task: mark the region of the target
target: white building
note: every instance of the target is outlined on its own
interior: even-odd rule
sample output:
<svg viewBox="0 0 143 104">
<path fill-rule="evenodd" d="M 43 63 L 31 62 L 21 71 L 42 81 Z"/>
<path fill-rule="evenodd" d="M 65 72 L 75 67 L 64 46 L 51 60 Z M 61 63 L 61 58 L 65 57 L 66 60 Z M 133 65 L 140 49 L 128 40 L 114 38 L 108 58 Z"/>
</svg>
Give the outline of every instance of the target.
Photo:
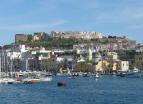
<svg viewBox="0 0 143 104">
<path fill-rule="evenodd" d="M 88 50 L 82 49 L 77 49 L 76 52 L 78 54 L 83 54 L 88 53 Z"/>
<path fill-rule="evenodd" d="M 12 52 L 19 52 L 23 53 L 28 51 L 29 49 L 29 47 L 27 47 L 24 45 L 15 45 L 17 46 L 13 46 L 11 49 Z"/>
<path fill-rule="evenodd" d="M 117 60 L 118 60 L 118 54 L 115 52 L 108 52 L 107 55 L 110 59 Z"/>
<path fill-rule="evenodd" d="M 121 61 L 121 70 L 124 71 L 128 71 L 129 69 L 129 62 L 127 61 Z"/>
</svg>

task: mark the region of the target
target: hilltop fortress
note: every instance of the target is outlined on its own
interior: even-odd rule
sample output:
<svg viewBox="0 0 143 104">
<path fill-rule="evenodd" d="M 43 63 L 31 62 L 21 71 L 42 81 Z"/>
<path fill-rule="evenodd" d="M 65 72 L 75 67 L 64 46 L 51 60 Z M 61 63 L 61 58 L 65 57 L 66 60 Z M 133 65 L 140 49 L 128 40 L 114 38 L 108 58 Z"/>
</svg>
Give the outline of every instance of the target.
<svg viewBox="0 0 143 104">
<path fill-rule="evenodd" d="M 88 40 L 93 39 L 99 39 L 103 38 L 102 34 L 99 32 L 77 32 L 69 31 L 61 32 L 57 31 L 53 31 L 49 34 L 44 32 L 36 32 L 32 35 L 33 34 L 16 34 L 15 38 L 15 42 L 21 41 L 25 41 L 29 39 L 27 38 L 32 38 L 34 40 L 39 40 L 45 38 L 51 37 L 56 38 L 61 38 L 68 39 L 72 38 L 79 39 L 88 39 L 86 40 L 90 39 Z"/>
<path fill-rule="evenodd" d="M 124 37 L 110 36 L 106 37 L 101 34 L 103 33 L 97 32 L 77 32 L 69 31 L 61 32 L 57 31 L 53 31 L 49 34 L 44 32 L 36 32 L 33 34 L 16 34 L 15 37 L 15 43 L 27 41 L 27 40 L 34 41 L 43 41 L 47 40 L 45 41 L 54 40 L 52 39 L 59 41 L 66 40 L 70 40 L 66 42 L 70 42 L 71 39 L 77 40 L 77 43 L 76 41 L 72 41 L 72 43 L 73 43 L 71 47 L 75 47 L 73 46 L 76 45 L 80 46 L 80 44 L 82 44 L 86 43 L 87 44 L 83 46 L 90 46 L 91 44 L 91 42 L 94 46 L 98 46 L 98 48 L 102 48 L 104 51 L 104 48 L 111 50 L 126 50 L 135 49 L 136 45 L 136 41 L 134 40 L 129 40 L 125 35 Z"/>
</svg>

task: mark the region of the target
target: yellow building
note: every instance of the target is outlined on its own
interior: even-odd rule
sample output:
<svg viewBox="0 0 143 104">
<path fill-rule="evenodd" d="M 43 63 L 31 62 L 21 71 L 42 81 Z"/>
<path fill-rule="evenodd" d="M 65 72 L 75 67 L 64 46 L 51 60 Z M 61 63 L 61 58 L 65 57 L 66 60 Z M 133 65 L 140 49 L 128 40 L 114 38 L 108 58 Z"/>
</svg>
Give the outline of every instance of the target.
<svg viewBox="0 0 143 104">
<path fill-rule="evenodd" d="M 113 64 L 113 68 L 112 69 L 113 71 L 117 71 L 118 65 L 115 61 Z"/>
<path fill-rule="evenodd" d="M 99 61 L 96 66 L 95 70 L 98 72 L 104 72 L 110 74 L 108 73 L 116 72 L 118 70 L 124 71 L 128 71 L 129 69 L 129 62 L 127 61 L 120 61 L 122 60 L 114 61 L 105 60 L 103 61 Z"/>
<path fill-rule="evenodd" d="M 106 60 L 102 61 L 98 61 L 98 62 L 95 69 L 97 72 L 104 71 L 108 70 L 109 64 Z"/>
</svg>

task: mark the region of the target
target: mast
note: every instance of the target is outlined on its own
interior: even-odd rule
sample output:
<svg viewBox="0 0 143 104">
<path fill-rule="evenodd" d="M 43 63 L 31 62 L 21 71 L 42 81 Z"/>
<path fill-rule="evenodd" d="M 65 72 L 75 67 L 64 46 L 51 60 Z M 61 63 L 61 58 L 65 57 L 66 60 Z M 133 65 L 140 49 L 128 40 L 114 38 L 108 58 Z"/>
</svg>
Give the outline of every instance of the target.
<svg viewBox="0 0 143 104">
<path fill-rule="evenodd" d="M 26 58 L 26 70 L 27 72 L 29 68 L 28 67 L 28 60 Z"/>
<path fill-rule="evenodd" d="M 12 58 L 10 61 L 10 76 L 12 76 L 12 67 L 13 69 L 12 65 L 13 63 L 12 62 Z"/>
<path fill-rule="evenodd" d="M 5 65 L 4 64 L 4 55 L 3 46 L 2 49 L 2 60 L 1 58 L 2 62 L 1 61 L 2 65 L 2 69 L 1 72 L 4 72 Z"/>
<path fill-rule="evenodd" d="M 2 76 L 1 65 L 1 55 L 0 58 L 0 79 Z"/>
</svg>

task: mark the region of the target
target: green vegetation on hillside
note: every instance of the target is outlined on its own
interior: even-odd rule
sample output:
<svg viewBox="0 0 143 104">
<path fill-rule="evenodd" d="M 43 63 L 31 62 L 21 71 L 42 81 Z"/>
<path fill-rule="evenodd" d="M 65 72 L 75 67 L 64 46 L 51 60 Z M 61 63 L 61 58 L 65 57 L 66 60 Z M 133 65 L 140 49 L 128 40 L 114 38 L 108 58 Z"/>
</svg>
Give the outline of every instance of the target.
<svg viewBox="0 0 143 104">
<path fill-rule="evenodd" d="M 47 49 L 57 49 L 55 48 L 62 49 L 72 49 L 73 47 L 73 45 L 85 43 L 94 43 L 94 44 L 98 43 L 103 44 L 112 43 L 116 43 L 116 40 L 100 39 L 93 39 L 89 40 L 77 39 L 72 38 L 70 39 L 55 39 L 50 37 L 48 38 L 43 39 L 36 41 L 34 41 L 30 38 L 29 37 L 27 41 L 20 41 L 17 43 L 16 44 L 16 45 L 23 44 L 27 45 L 31 47 L 45 47 Z M 6 49 L 11 47 L 13 45 L 5 45 L 4 48 Z"/>
</svg>

